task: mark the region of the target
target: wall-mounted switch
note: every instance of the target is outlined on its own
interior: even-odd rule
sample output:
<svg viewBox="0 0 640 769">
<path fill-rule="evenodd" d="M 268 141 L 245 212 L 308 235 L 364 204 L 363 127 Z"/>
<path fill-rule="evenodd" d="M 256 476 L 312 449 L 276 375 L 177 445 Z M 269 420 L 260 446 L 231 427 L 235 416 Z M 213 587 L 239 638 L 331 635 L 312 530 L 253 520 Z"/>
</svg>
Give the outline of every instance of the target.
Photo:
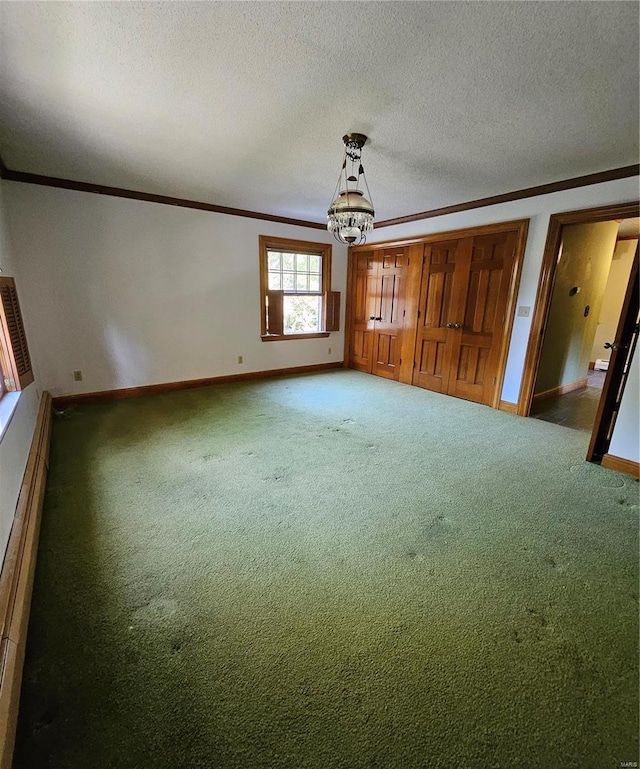
<svg viewBox="0 0 640 769">
<path fill-rule="evenodd" d="M 74 381 L 82 381 L 83 379 L 83 375 L 81 370 L 77 370 L 73 371 L 73 377 Z"/>
<path fill-rule="evenodd" d="M 243 357 L 244 356 L 240 355 L 237 358 L 237 362 L 238 364 L 242 364 L 243 362 Z"/>
<path fill-rule="evenodd" d="M 520 317 L 529 317 L 530 313 L 530 306 L 519 306 L 518 309 L 517 315 Z"/>
</svg>

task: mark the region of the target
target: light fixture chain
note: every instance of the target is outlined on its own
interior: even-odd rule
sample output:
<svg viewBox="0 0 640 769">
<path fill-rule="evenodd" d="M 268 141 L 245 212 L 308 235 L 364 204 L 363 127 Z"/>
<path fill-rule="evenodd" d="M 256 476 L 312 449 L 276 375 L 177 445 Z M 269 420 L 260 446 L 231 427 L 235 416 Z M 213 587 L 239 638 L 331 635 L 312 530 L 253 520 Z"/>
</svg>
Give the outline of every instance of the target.
<svg viewBox="0 0 640 769">
<path fill-rule="evenodd" d="M 369 187 L 361 160 L 361 151 L 368 138 L 364 134 L 350 133 L 343 137 L 344 148 L 343 160 L 333 201 L 328 211 L 327 228 L 339 242 L 349 246 L 360 245 L 366 243 L 366 233 L 372 230 L 375 212 L 371 203 L 359 188 L 361 175 L 363 177 L 367 192 L 370 198 Z M 344 187 L 341 187 L 343 173 L 344 171 Z M 349 161 L 349 170 L 347 170 L 347 161 Z"/>
</svg>

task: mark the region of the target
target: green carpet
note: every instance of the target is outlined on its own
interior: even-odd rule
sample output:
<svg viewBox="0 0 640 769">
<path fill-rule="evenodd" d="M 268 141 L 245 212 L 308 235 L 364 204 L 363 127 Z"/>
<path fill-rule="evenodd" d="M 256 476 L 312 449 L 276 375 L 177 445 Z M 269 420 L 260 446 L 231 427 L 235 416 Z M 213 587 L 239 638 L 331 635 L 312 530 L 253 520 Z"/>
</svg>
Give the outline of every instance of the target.
<svg viewBox="0 0 640 769">
<path fill-rule="evenodd" d="M 583 462 L 589 435 L 351 371 L 204 388 L 75 409 L 55 421 L 20 712 L 15 769 L 602 769 L 638 759 L 638 484 L 633 479 Z"/>
</svg>

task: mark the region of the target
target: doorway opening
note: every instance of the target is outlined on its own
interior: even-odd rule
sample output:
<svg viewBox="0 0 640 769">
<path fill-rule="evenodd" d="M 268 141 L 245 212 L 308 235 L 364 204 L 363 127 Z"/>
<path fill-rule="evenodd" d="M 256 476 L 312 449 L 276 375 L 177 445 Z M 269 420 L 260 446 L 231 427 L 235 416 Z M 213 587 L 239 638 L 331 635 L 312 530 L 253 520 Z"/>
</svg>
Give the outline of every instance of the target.
<svg viewBox="0 0 640 769">
<path fill-rule="evenodd" d="M 550 225 L 517 413 L 592 433 L 587 460 L 599 462 L 607 452 L 637 336 L 638 312 L 637 296 L 639 213 L 638 202 L 552 216 Z"/>
</svg>

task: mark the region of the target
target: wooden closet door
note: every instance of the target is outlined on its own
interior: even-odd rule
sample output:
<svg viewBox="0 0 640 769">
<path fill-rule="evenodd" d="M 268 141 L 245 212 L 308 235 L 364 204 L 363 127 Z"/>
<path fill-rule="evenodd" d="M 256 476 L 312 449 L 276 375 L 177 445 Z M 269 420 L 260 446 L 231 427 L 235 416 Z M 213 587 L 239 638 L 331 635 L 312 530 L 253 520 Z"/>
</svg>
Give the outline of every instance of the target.
<svg viewBox="0 0 640 769">
<path fill-rule="evenodd" d="M 456 281 L 459 273 L 460 283 L 465 283 L 464 296 L 455 309 L 456 316 L 452 322 L 460 327 L 451 330 L 450 345 L 450 362 L 448 394 L 488 405 L 492 402 L 500 356 L 500 349 L 506 321 L 505 315 L 508 301 L 517 237 L 517 232 L 504 232 L 474 237 L 471 252 L 465 252 L 456 263 Z"/>
<path fill-rule="evenodd" d="M 472 246 L 472 238 L 425 244 L 418 314 L 416 343 L 412 384 L 443 393 L 448 392 L 452 356 L 451 349 L 453 338 L 452 324 L 463 316 L 466 276 L 460 268 L 462 263 L 469 262 Z"/>
<path fill-rule="evenodd" d="M 379 299 L 378 308 L 375 314 L 375 321 L 373 333 L 372 373 L 381 376 L 397 380 L 399 371 L 404 305 L 404 294 L 405 272 L 407 265 L 407 256 L 404 248 L 385 249 L 377 258 L 377 274 L 376 289 Z"/>
<path fill-rule="evenodd" d="M 355 268 L 353 274 L 351 335 L 350 354 L 350 366 L 356 369 L 370 373 L 372 369 L 372 346 L 373 340 L 374 318 L 378 316 L 379 305 L 378 272 L 374 251 L 355 254 Z"/>
</svg>

